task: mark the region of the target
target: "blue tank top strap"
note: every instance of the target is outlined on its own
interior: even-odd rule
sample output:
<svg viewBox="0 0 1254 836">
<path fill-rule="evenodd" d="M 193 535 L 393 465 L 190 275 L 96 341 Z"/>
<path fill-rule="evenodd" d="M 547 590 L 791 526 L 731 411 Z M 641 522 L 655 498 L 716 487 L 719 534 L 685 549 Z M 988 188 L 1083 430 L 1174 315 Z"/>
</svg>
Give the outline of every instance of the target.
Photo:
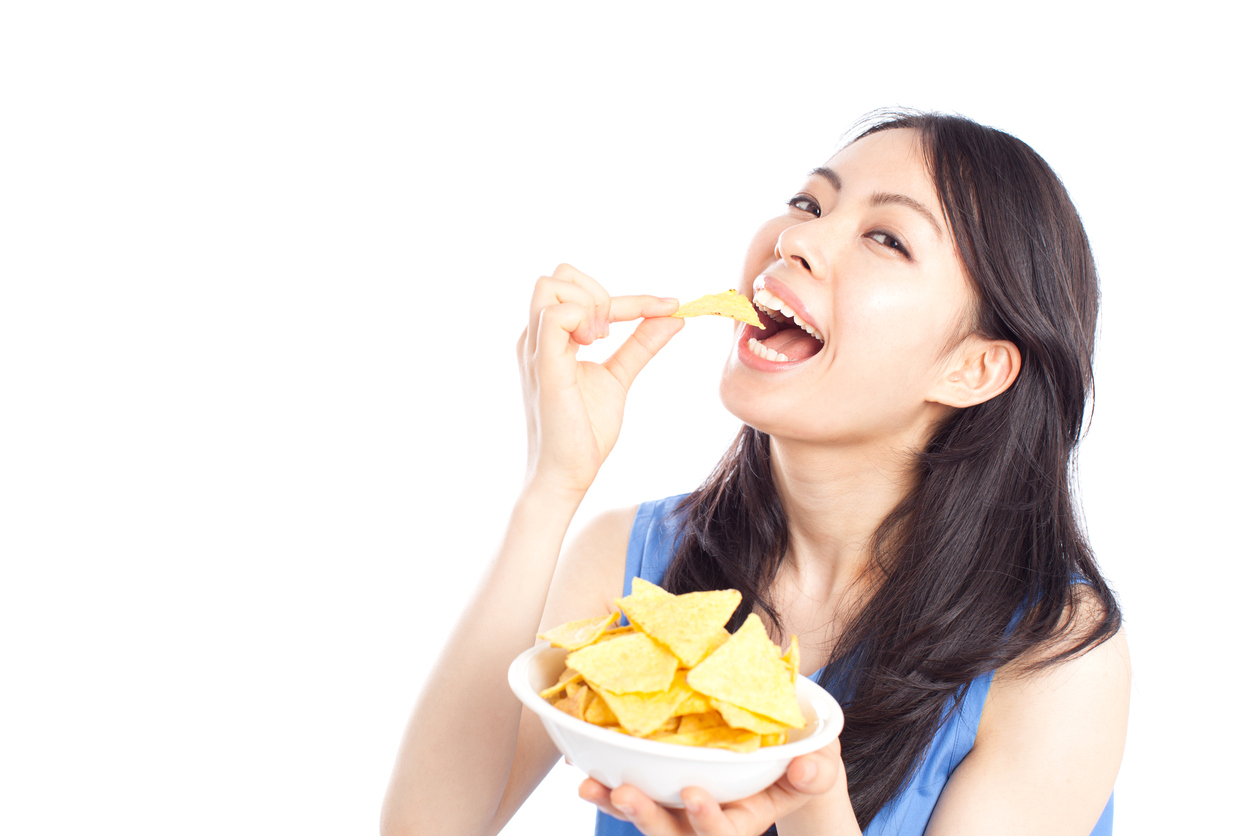
<svg viewBox="0 0 1254 836">
<path fill-rule="evenodd" d="M 688 494 L 680 494 L 665 499 L 643 502 L 638 506 L 629 541 L 624 579 L 623 596 L 631 594 L 631 581 L 635 576 L 659 585 L 673 557 L 677 543 L 678 522 L 673 515 L 674 509 Z"/>
</svg>

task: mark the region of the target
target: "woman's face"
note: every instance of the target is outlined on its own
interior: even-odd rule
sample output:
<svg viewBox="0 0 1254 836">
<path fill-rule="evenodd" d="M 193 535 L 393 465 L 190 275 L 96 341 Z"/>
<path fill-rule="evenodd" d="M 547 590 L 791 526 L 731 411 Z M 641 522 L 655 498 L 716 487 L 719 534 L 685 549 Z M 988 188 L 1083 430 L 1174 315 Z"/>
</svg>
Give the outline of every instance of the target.
<svg viewBox="0 0 1254 836">
<path fill-rule="evenodd" d="M 786 325 L 761 317 L 765 330 L 741 325 L 719 389 L 726 408 L 746 423 L 777 437 L 841 443 L 918 443 L 948 408 L 930 399 L 946 372 L 945 362 L 974 303 L 914 130 L 892 129 L 868 136 L 848 146 L 808 178 L 780 216 L 764 224 L 750 245 L 740 290 L 760 307 L 789 308 L 777 315 Z M 797 327 L 789 311 L 809 326 L 818 338 Z"/>
</svg>

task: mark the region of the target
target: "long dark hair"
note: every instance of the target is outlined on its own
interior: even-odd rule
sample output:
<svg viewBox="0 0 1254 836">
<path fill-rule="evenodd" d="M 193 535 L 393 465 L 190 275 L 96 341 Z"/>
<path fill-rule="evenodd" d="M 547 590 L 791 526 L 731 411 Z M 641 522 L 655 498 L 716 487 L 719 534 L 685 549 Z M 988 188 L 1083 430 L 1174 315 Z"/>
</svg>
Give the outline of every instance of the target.
<svg viewBox="0 0 1254 836">
<path fill-rule="evenodd" d="M 1041 667 L 1073 657 L 1115 635 L 1120 625 L 1119 606 L 1096 566 L 1072 496 L 1073 458 L 1092 391 L 1092 363 L 1099 295 L 1094 261 L 1079 216 L 1057 176 L 1035 152 L 1015 137 L 960 117 L 938 114 L 896 113 L 878 118 L 856 137 L 899 127 L 916 131 L 967 276 L 975 289 L 974 331 L 990 339 L 1013 341 L 1023 358 L 1016 382 L 997 398 L 950 414 L 916 458 L 914 487 L 880 525 L 869 548 L 877 582 L 867 600 L 841 616 L 846 625 L 821 679 L 841 702 L 847 722 L 840 741 L 854 809 L 863 829 L 908 781 L 945 716 L 964 696 L 972 681 L 1066 634 L 1075 640 L 1050 646 Z M 772 479 L 769 435 L 746 425 L 708 480 L 678 507 L 683 533 L 662 585 L 674 592 L 736 587 L 744 597 L 730 627 L 738 626 L 752 609 L 782 630 L 769 589 L 788 547 L 787 522 Z M 1075 623 L 1080 594 L 1095 596 L 1099 617 Z"/>
</svg>

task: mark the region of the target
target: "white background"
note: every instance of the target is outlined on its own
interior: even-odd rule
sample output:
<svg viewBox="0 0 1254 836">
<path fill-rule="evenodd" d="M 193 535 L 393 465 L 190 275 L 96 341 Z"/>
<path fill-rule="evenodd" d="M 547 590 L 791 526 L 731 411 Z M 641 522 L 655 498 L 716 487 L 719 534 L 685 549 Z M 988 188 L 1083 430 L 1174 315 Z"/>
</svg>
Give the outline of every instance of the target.
<svg viewBox="0 0 1254 836">
<path fill-rule="evenodd" d="M 513 353 L 534 278 L 568 260 L 617 293 L 648 292 L 687 298 L 733 285 L 746 241 L 865 111 L 892 104 L 959 112 L 1020 135 L 1056 167 L 1085 220 L 1104 281 L 1096 412 L 1081 458 L 1081 488 L 1094 546 L 1124 605 L 1136 666 L 1131 734 L 1117 790 L 1117 833 L 1236 831 L 1251 739 L 1244 630 L 1252 552 L 1247 535 L 1251 188 L 1248 61 L 1227 4 L 1200 2 L 1152 13 L 1153 4 L 839 4 L 457 4 L 251 1 L 203 3 L 7 3 L 0 15 L 0 782 L 0 832 L 370 833 L 410 703 L 496 540 L 520 480 L 524 444 Z M 715 390 L 730 328 L 708 318 L 690 324 L 636 384 L 621 441 L 581 513 L 689 490 L 706 474 L 736 429 Z M 592 811 L 573 795 L 578 776 L 561 764 L 506 832 L 590 833 Z"/>
</svg>

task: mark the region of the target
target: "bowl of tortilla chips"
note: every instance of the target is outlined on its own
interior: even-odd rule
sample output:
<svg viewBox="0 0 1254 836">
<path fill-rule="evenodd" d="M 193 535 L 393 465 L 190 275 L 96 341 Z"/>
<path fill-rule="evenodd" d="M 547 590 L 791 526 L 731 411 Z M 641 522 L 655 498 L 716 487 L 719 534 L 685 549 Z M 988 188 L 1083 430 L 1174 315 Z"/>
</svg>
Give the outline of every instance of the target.
<svg viewBox="0 0 1254 836">
<path fill-rule="evenodd" d="M 751 613 L 733 635 L 724 626 L 741 601 L 738 591 L 724 590 L 673 595 L 641 579 L 633 580 L 632 593 L 617 602 L 628 623 L 621 626 L 618 612 L 565 624 L 539 635 L 550 643 L 524 651 L 509 668 L 509 685 L 525 706 L 538 715 L 557 748 L 577 769 L 610 788 L 630 783 L 662 805 L 682 807 L 681 789 L 700 786 L 721 803 L 736 801 L 767 788 L 783 775 L 791 759 L 830 744 L 840 733 L 844 716 L 829 692 L 799 673 L 799 652 L 795 637 L 785 653 L 770 640 L 760 619 Z"/>
</svg>

